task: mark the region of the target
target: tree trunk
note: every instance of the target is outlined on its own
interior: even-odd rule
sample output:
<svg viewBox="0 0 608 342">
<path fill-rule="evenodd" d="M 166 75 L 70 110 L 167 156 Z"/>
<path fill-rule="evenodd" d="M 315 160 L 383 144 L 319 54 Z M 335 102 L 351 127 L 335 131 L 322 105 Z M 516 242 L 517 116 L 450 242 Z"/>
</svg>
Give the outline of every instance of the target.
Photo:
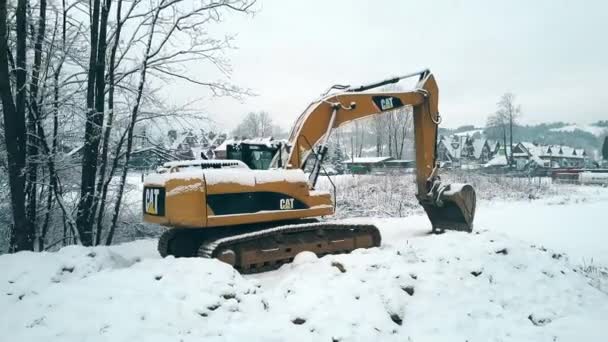
<svg viewBox="0 0 608 342">
<path fill-rule="evenodd" d="M 39 135 L 37 121 L 40 120 L 40 109 L 38 101 L 38 94 L 40 79 L 40 70 L 42 62 L 42 45 L 45 33 L 46 25 L 46 0 L 40 0 L 38 28 L 35 39 L 34 52 L 34 61 L 30 86 L 30 107 L 28 119 L 28 146 L 27 189 L 26 193 L 28 197 L 27 206 L 27 211 L 28 221 L 32 225 L 34 230 L 36 230 L 37 220 L 37 201 L 38 189 L 37 185 L 38 163 L 38 155 Z"/>
<path fill-rule="evenodd" d="M 23 250 L 34 250 L 34 233 L 31 226 L 27 221 L 25 203 L 25 176 L 23 172 L 25 168 L 26 154 L 25 98 L 26 64 L 26 14 L 27 0 L 18 0 L 16 15 L 17 35 L 17 58 L 16 83 L 17 89 L 16 104 L 13 99 L 10 80 L 7 39 L 8 35 L 7 22 L 7 0 L 0 0 L 0 94 L 2 102 L 10 188 L 11 194 L 11 204 L 13 219 L 9 248 L 11 252 Z"/>
<path fill-rule="evenodd" d="M 509 161 L 507 149 L 507 144 L 506 129 L 506 125 L 503 124 L 502 126 L 503 134 L 503 141 L 504 145 L 503 145 L 505 157 L 506 163 L 507 161 L 507 166 L 509 165 Z"/>
<path fill-rule="evenodd" d="M 93 228 L 91 222 L 91 213 L 95 188 L 95 181 L 97 169 L 98 148 L 99 148 L 101 126 L 103 122 L 103 113 L 97 113 L 94 107 L 95 101 L 95 84 L 98 38 L 100 0 L 94 0 L 91 22 L 91 49 L 89 57 L 89 64 L 87 88 L 87 110 L 83 151 L 81 178 L 80 200 L 78 204 L 76 224 L 83 244 L 87 246 L 93 245 Z"/>
<path fill-rule="evenodd" d="M 130 124 L 128 127 L 127 140 L 126 138 L 127 145 L 125 157 L 125 162 L 120 181 L 118 195 L 115 206 L 109 233 L 106 240 L 106 245 L 110 245 L 112 242 L 121 208 L 122 196 L 124 191 L 132 147 L 133 139 L 133 132 L 136 124 L 144 88 L 145 84 L 147 69 L 155 30 L 155 26 L 162 8 L 159 6 L 152 21 L 143 61 L 140 73 L 140 80 L 137 91 L 136 99 L 131 113 Z"/>
<path fill-rule="evenodd" d="M 513 167 L 513 161 L 514 163 L 513 156 L 513 123 L 514 117 L 513 119 L 513 114 L 512 111 L 509 115 L 509 128 L 510 148 L 510 159 L 509 163 L 510 167 Z"/>
<path fill-rule="evenodd" d="M 105 0 L 102 8 L 98 39 L 99 45 L 96 66 L 96 73 L 95 80 L 96 84 L 95 99 L 95 110 L 97 115 L 96 117 L 99 122 L 99 132 L 101 135 L 101 131 L 103 124 L 104 116 L 105 82 L 105 59 L 107 44 L 106 40 L 107 24 L 108 17 L 111 5 L 111 0 Z M 107 148 L 102 150 L 100 168 L 100 173 L 98 183 L 94 190 L 96 195 L 93 198 L 93 202 L 90 215 L 94 217 L 97 211 L 99 200 L 98 194 L 101 188 L 105 174 L 105 170 L 107 162 Z M 96 235 L 95 244 L 99 244 L 101 231 L 98 230 Z M 92 230 L 93 220 L 91 220 L 91 228 Z M 106 144 L 105 139 L 104 141 L 104 147 Z"/>
</svg>

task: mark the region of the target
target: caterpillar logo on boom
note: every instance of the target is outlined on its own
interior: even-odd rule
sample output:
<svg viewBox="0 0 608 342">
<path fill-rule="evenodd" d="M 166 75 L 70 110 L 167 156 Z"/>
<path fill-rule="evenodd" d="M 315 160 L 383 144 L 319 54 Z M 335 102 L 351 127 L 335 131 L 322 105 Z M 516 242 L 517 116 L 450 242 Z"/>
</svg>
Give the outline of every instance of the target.
<svg viewBox="0 0 608 342">
<path fill-rule="evenodd" d="M 381 108 L 383 110 L 387 110 L 393 108 L 393 98 L 386 98 L 380 100 Z"/>
<path fill-rule="evenodd" d="M 294 199 L 292 198 L 288 198 L 284 199 L 280 199 L 280 209 L 283 210 L 289 210 L 294 209 Z"/>
<path fill-rule="evenodd" d="M 380 111 L 386 111 L 404 106 L 404 105 L 400 98 L 392 96 L 374 96 L 373 95 L 372 100 L 376 106 Z"/>
</svg>

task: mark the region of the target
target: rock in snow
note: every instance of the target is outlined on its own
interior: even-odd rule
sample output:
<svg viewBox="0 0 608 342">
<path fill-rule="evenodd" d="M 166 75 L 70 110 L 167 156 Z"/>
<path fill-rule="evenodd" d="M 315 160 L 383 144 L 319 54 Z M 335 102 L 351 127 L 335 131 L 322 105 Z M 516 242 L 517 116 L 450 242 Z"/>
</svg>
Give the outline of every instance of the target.
<svg viewBox="0 0 608 342">
<path fill-rule="evenodd" d="M 450 232 L 440 235 L 428 235 L 429 226 L 424 216 L 401 219 L 352 219 L 377 223 L 383 235 L 383 247 L 318 258 L 312 253 L 300 253 L 292 263 L 272 272 L 243 276 L 217 260 L 160 258 L 155 251 L 155 240 L 143 240 L 110 247 L 67 247 L 55 253 L 22 253 L 0 256 L 0 330 L 5 341 L 366 341 L 606 341 L 605 325 L 608 314 L 608 295 L 590 284 L 590 280 L 560 251 L 538 241 L 534 246 L 526 239 L 491 228 L 491 218 L 485 215 L 475 234 Z M 557 216 L 570 204 L 554 205 L 532 202 Z"/>
</svg>

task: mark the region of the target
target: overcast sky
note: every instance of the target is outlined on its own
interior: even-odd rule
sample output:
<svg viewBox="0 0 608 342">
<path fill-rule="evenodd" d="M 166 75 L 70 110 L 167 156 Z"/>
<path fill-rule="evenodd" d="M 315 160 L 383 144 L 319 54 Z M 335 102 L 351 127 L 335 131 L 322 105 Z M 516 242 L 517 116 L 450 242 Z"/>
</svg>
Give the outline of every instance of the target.
<svg viewBox="0 0 608 342">
<path fill-rule="evenodd" d="M 232 129 L 248 111 L 267 110 L 277 122 L 287 130 L 306 105 L 330 85 L 336 83 L 356 84 L 374 81 L 430 67 L 437 78 L 440 90 L 440 111 L 444 117 L 443 126 L 450 127 L 466 124 L 483 125 L 503 92 L 513 92 L 522 106 L 524 123 L 555 121 L 586 123 L 608 118 L 608 1 L 469 1 L 447 0 L 443 1 L 267 0 L 258 0 L 256 16 L 228 16 L 222 26 L 227 32 L 238 33 L 235 43 L 238 49 L 227 52 L 233 64 L 232 82 L 251 89 L 259 96 L 246 99 L 242 104 L 232 99 L 209 99 L 203 102 L 204 110 L 225 129 Z M 167 88 L 172 101 L 177 104 L 202 96 L 199 89 L 176 84 Z M 193 67 L 192 75 L 204 80 L 207 73 L 204 67 Z"/>
</svg>

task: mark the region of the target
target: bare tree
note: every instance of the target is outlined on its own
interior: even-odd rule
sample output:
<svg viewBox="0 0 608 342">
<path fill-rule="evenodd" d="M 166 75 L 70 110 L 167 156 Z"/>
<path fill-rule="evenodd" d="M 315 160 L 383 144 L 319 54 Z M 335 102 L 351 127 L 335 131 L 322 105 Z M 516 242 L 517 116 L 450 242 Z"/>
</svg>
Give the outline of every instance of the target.
<svg viewBox="0 0 608 342">
<path fill-rule="evenodd" d="M 375 135 L 376 155 L 378 157 L 383 156 L 384 152 L 385 141 L 388 140 L 388 136 L 386 134 L 386 130 L 388 126 L 388 122 L 389 116 L 380 114 L 373 117 L 373 134 Z"/>
<path fill-rule="evenodd" d="M 268 113 L 264 111 L 262 111 L 258 113 L 260 133 L 260 136 L 264 137 L 267 136 L 272 135 L 273 129 L 272 119 Z"/>
<path fill-rule="evenodd" d="M 233 135 L 239 137 L 269 137 L 281 130 L 275 125 L 274 125 L 271 117 L 268 113 L 264 111 L 258 112 L 249 112 L 233 132 Z"/>
<path fill-rule="evenodd" d="M 11 205 L 13 213 L 13 223 L 10 240 L 10 251 L 33 250 L 34 246 L 34 234 L 33 227 L 27 219 L 25 200 L 25 177 L 24 172 L 26 165 L 26 122 L 25 118 L 26 100 L 26 51 L 27 19 L 26 14 L 27 0 L 18 0 L 16 12 L 16 31 L 17 35 L 16 48 L 16 68 L 14 72 L 16 76 L 15 86 L 16 98 L 13 102 L 13 92 L 11 88 L 9 67 L 11 56 L 9 51 L 7 39 L 9 35 L 7 24 L 7 0 L 0 0 L 0 91 L 2 98 L 2 107 L 3 111 L 8 164 L 11 195 Z"/>
<path fill-rule="evenodd" d="M 504 93 L 497 104 L 497 111 L 492 115 L 488 117 L 487 126 L 497 129 L 502 132 L 503 140 L 503 144 L 505 152 L 505 158 L 509 167 L 513 166 L 513 127 L 517 122 L 517 120 L 521 114 L 521 106 L 515 104 L 515 95 L 511 93 Z M 507 134 L 509 137 L 509 145 L 507 145 Z M 506 146 L 510 146 L 508 152 Z"/>
<path fill-rule="evenodd" d="M 30 7 L 27 0 L 18 0 L 16 8 L 7 6 L 7 0 L 1 0 L 0 36 L 0 85 L 4 122 L 0 123 L 0 139 L 9 143 L 2 146 L 0 166 L 8 171 L 14 225 L 10 228 L 12 250 L 33 249 L 35 239 L 40 250 L 67 243 L 99 244 L 112 242 L 119 218 L 136 127 L 165 118 L 178 112 L 165 109 L 158 91 L 160 83 L 177 79 L 205 88 L 214 96 L 242 96 L 250 93 L 222 80 L 198 80 L 191 76 L 188 64 L 204 62 L 217 68 L 221 75 L 230 76 L 230 66 L 222 52 L 231 47 L 232 36 L 215 39 L 208 31 L 209 24 L 222 21 L 228 12 L 248 12 L 255 0 L 202 0 L 193 5 L 187 0 L 155 0 L 151 1 L 91 0 L 89 4 L 76 0 L 62 0 L 58 3 L 42 0 Z M 265 134 L 272 134 L 273 127 L 269 115 L 263 114 L 261 130 Z M 110 209 L 112 213 L 109 225 L 103 221 Z M 48 231 L 55 241 L 45 241 Z M 52 223 L 63 218 L 63 227 Z M 78 192 L 80 197 L 64 198 Z M 64 236 L 56 240 L 62 228 Z"/>
<path fill-rule="evenodd" d="M 389 138 L 389 147 L 390 155 L 397 159 L 402 159 L 403 157 L 406 141 L 412 129 L 412 112 L 410 107 L 402 107 L 381 115 L 387 115 L 387 127 Z"/>
<path fill-rule="evenodd" d="M 243 0 L 227 0 L 204 2 L 193 8 L 183 0 L 161 0 L 159 4 L 155 7 L 149 18 L 143 20 L 150 25 L 141 64 L 137 69 L 140 74 L 134 101 L 131 109 L 127 128 L 125 132 L 126 150 L 124 156 L 124 166 L 122 171 L 111 223 L 106 241 L 107 246 L 112 243 L 118 221 L 133 143 L 133 134 L 135 126 L 139 120 L 146 81 L 149 72 L 158 72 L 187 80 L 195 84 L 206 86 L 216 94 L 237 95 L 242 93 L 238 88 L 219 83 L 197 81 L 187 76 L 181 76 L 162 64 L 169 64 L 180 56 L 187 55 L 199 60 L 210 59 L 209 55 L 199 54 L 198 49 L 206 48 L 212 50 L 222 49 L 222 45 L 215 41 L 205 41 L 196 43 L 196 38 L 200 32 L 199 27 L 210 21 L 219 21 L 221 17 L 219 11 L 223 9 L 236 12 L 247 12 L 253 3 Z M 189 34 L 194 44 L 189 50 L 181 50 L 177 53 L 167 49 L 178 39 L 177 32 Z M 180 8 L 180 3 L 186 5 Z"/>
</svg>

